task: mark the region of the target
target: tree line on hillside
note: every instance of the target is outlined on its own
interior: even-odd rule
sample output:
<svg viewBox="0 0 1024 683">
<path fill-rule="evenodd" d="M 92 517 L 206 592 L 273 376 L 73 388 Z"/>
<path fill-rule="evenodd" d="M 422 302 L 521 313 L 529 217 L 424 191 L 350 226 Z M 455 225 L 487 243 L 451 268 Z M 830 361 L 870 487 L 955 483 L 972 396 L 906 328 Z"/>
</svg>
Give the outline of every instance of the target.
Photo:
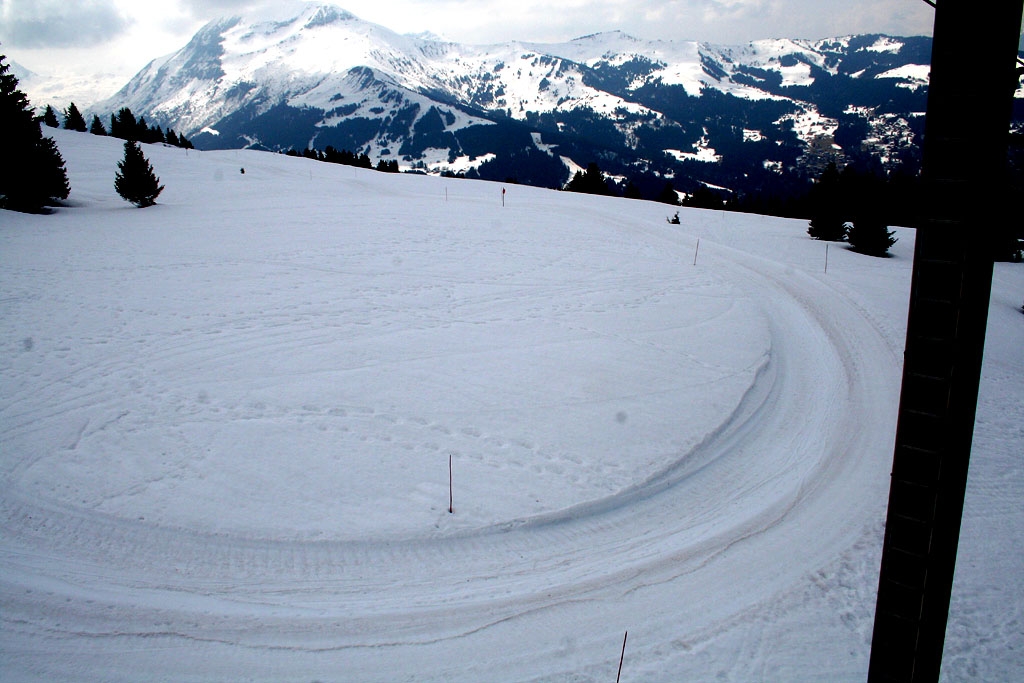
<svg viewBox="0 0 1024 683">
<path fill-rule="evenodd" d="M 729 206 L 724 194 L 705 186 L 696 187 L 691 193 L 679 193 L 672 182 L 667 180 L 658 193 L 646 193 L 632 180 L 628 180 L 623 187 L 606 178 L 596 162 L 591 162 L 585 170 L 577 171 L 563 189 L 567 191 L 654 201 L 671 205 L 699 208 L 718 209 L 735 208 Z"/>
<path fill-rule="evenodd" d="M 375 168 L 370 158 L 364 153 L 359 155 L 347 150 L 338 150 L 329 144 L 322 152 L 310 146 L 300 152 L 293 147 L 284 153 L 288 156 L 307 158 L 313 160 L 375 170 L 383 172 L 398 173 L 400 169 L 397 160 L 379 160 Z"/>
<path fill-rule="evenodd" d="M 182 148 L 193 149 L 193 144 L 183 134 L 179 135 L 169 128 L 165 133 L 159 125 L 148 125 L 144 116 L 137 119 L 128 107 L 121 108 L 116 114 L 111 114 L 109 132 L 104 126 L 98 115 L 94 115 L 91 125 L 87 128 L 84 117 L 73 102 L 64 111 L 64 128 L 66 129 L 113 137 L 150 144 L 163 143 Z M 59 128 L 60 124 L 56 111 L 48 104 L 42 116 L 42 123 L 53 128 Z"/>
<path fill-rule="evenodd" d="M 894 225 L 914 227 L 918 220 L 914 208 L 919 205 L 922 190 L 919 174 L 897 169 L 886 171 L 877 160 L 865 159 L 839 169 L 834 161 L 827 164 L 819 176 L 803 186 L 791 188 L 789 196 L 739 195 L 702 185 L 687 193 L 677 192 L 671 181 L 666 181 L 660 192 L 644 194 L 631 179 L 619 184 L 605 176 L 596 163 L 590 163 L 585 171 L 577 171 L 563 189 L 568 191 L 655 201 L 671 205 L 809 219 L 808 235 L 814 239 L 848 242 L 854 251 L 877 256 L 884 255 L 896 241 L 888 227 Z M 1007 221 L 988 228 L 993 231 L 993 254 L 997 261 L 1021 261 L 1024 226 Z"/>
<path fill-rule="evenodd" d="M 0 208 L 33 213 L 40 213 L 66 199 L 71 189 L 64 160 L 54 140 L 43 135 L 41 125 L 59 127 L 55 111 L 49 105 L 42 115 L 37 117 L 27 97 L 18 87 L 19 83 L 7 64 L 5 55 L 0 55 L 0 134 L 5 152 L 4 162 L 0 166 Z M 151 206 L 163 189 L 135 139 L 128 137 L 125 142 L 124 156 L 115 175 L 115 189 L 125 199 L 140 207 Z M 65 128 L 81 132 L 85 130 L 84 118 L 73 103 L 65 111 Z M 134 122 L 135 127 L 127 132 L 137 134 L 150 130 L 148 126 L 139 125 L 125 108 L 120 123 Z M 94 118 L 94 127 L 99 119 Z M 180 144 L 184 138 L 177 138 Z"/>
<path fill-rule="evenodd" d="M 781 202 L 767 201 L 759 196 L 737 194 L 725 189 L 717 189 L 708 185 L 697 183 L 688 191 L 677 188 L 672 180 L 664 180 L 659 184 L 647 178 L 642 182 L 631 178 L 618 182 L 604 174 L 596 162 L 590 162 L 585 170 L 577 171 L 562 189 L 568 191 L 654 201 L 673 205 L 709 209 L 757 213 L 787 217 L 800 217 L 804 201 L 800 197 L 807 192 L 807 187 L 792 188 L 792 196 Z"/>
<path fill-rule="evenodd" d="M 830 163 L 816 180 L 804 199 L 805 214 L 810 218 L 808 233 L 813 238 L 826 241 L 847 241 L 855 251 L 881 256 L 896 241 L 884 226 L 890 225 L 917 226 L 919 217 L 912 212 L 923 203 L 923 187 L 919 176 L 895 173 L 884 174 L 875 167 L 858 167 L 850 165 L 840 170 L 835 163 Z M 982 226 L 978 238 L 988 240 L 994 261 L 1020 262 L 1024 256 L 1020 248 L 1024 241 L 1024 226 L 1018 221 L 1005 220 Z M 984 201 L 1001 202 L 1006 197 L 992 196 Z"/>
</svg>

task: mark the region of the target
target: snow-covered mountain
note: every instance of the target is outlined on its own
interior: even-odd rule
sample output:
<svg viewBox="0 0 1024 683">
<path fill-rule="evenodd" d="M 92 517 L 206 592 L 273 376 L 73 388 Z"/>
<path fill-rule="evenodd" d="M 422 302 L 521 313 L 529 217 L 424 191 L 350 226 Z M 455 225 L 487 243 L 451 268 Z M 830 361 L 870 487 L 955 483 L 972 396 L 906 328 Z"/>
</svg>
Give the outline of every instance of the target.
<svg viewBox="0 0 1024 683">
<path fill-rule="evenodd" d="M 35 73 L 13 60 L 9 60 L 8 63 L 11 74 L 15 76 L 20 83 L 29 82 L 38 77 Z"/>
<path fill-rule="evenodd" d="M 740 46 L 642 40 L 619 32 L 590 35 L 563 44 L 509 43 L 479 46 L 446 42 L 435 37 L 401 35 L 331 5 L 309 4 L 296 14 L 232 17 L 210 22 L 180 51 L 150 63 L 113 97 L 92 109 L 107 114 L 124 106 L 154 122 L 187 134 L 199 148 L 257 147 L 279 149 L 333 146 L 431 171 L 454 170 L 548 186 L 563 183 L 572 170 L 595 160 L 612 176 L 654 185 L 673 178 L 682 190 L 699 182 L 732 188 L 769 183 L 774 176 L 817 166 L 822 157 L 841 152 L 851 157 L 870 151 L 889 161 L 911 146 L 923 122 L 931 39 L 857 36 L 831 40 L 763 40 Z"/>
</svg>

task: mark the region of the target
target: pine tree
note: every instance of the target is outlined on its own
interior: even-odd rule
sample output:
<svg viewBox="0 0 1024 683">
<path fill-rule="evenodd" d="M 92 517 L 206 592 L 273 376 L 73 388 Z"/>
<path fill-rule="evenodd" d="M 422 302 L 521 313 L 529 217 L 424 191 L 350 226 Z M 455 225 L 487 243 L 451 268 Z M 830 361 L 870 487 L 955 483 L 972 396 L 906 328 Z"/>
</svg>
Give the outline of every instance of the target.
<svg viewBox="0 0 1024 683">
<path fill-rule="evenodd" d="M 95 135 L 107 136 L 107 132 L 98 116 L 94 115 L 92 123 L 90 127 L 89 132 Z"/>
<path fill-rule="evenodd" d="M 119 171 L 115 178 L 115 188 L 120 196 L 140 208 L 152 206 L 164 187 L 159 184 L 159 178 L 155 175 L 151 164 L 145 157 L 138 143 L 129 139 L 124 146 L 124 157 L 118 164 Z"/>
<path fill-rule="evenodd" d="M 87 129 L 84 118 L 73 102 L 66 108 L 64 114 L 65 118 L 64 127 L 66 129 L 81 132 L 85 132 Z"/>
<path fill-rule="evenodd" d="M 701 185 L 685 198 L 682 203 L 684 206 L 696 208 L 720 210 L 725 207 L 725 201 L 720 193 L 704 185 Z"/>
<path fill-rule="evenodd" d="M 37 212 L 61 199 L 66 199 L 70 191 L 64 161 L 52 139 L 43 137 L 39 123 L 24 93 L 18 89 L 18 80 L 9 70 L 5 55 L 0 55 L 0 133 L 4 154 L 0 167 L 0 207 L 20 211 Z"/>
<path fill-rule="evenodd" d="M 833 241 L 840 242 L 846 239 L 849 227 L 837 214 L 828 213 L 816 216 L 809 221 L 809 226 L 807 232 L 811 238 L 826 241 Z"/>
<path fill-rule="evenodd" d="M 668 181 L 665 185 L 662 190 L 656 198 L 656 201 L 672 205 L 679 205 L 680 203 L 679 197 L 671 181 Z"/>
<path fill-rule="evenodd" d="M 849 194 L 852 217 L 852 223 L 847 233 L 847 239 L 854 251 L 871 256 L 884 256 L 897 240 L 887 226 L 888 204 L 887 187 L 883 178 L 874 171 L 856 172 L 848 168 L 844 170 L 844 177 L 848 176 L 851 183 Z"/>
<path fill-rule="evenodd" d="M 581 192 L 583 183 L 583 171 L 576 171 L 573 176 L 564 188 L 566 191 L 577 192 Z"/>
<path fill-rule="evenodd" d="M 192 143 L 186 138 L 184 134 L 178 135 L 173 129 L 168 128 L 163 141 L 171 145 L 181 148 L 188 149 L 192 149 L 193 147 Z"/>
<path fill-rule="evenodd" d="M 585 172 L 577 171 L 565 189 L 568 191 L 602 195 L 611 195 L 612 193 L 604 177 L 603 173 L 596 162 L 590 162 Z"/>
<path fill-rule="evenodd" d="M 50 105 L 47 105 L 42 118 L 44 124 L 49 127 L 56 128 L 60 125 L 54 110 Z"/>
<path fill-rule="evenodd" d="M 66 199 L 70 192 L 70 187 L 67 176 L 64 160 L 52 138 L 42 137 L 37 147 L 37 153 L 33 158 L 31 174 L 50 194 L 48 198 L 50 204 L 57 199 Z"/>
<path fill-rule="evenodd" d="M 809 224 L 808 233 L 811 238 L 826 241 L 841 241 L 846 238 L 847 226 L 843 216 L 844 208 L 844 202 L 841 190 L 840 175 L 835 162 L 830 162 L 816 183 L 812 188 L 809 197 L 810 209 L 812 217 Z"/>
<path fill-rule="evenodd" d="M 132 140 L 137 141 L 141 138 L 139 122 L 137 122 L 129 107 L 123 107 L 118 111 L 116 115 L 112 115 L 110 128 L 109 132 L 110 136 L 126 140 Z"/>
<path fill-rule="evenodd" d="M 894 236 L 894 231 L 890 231 L 882 219 L 870 215 L 860 217 L 854 220 L 847 233 L 847 238 L 853 250 L 862 254 L 880 257 L 886 255 L 890 247 L 898 241 Z"/>
</svg>

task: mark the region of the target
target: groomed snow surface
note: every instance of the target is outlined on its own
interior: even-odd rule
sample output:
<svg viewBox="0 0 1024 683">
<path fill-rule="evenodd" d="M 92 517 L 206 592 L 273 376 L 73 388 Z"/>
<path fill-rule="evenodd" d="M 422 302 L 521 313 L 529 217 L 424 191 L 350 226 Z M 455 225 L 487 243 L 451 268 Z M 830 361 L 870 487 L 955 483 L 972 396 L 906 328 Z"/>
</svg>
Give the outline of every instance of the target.
<svg viewBox="0 0 1024 683">
<path fill-rule="evenodd" d="M 256 152 L 203 152 L 144 146 L 166 188 L 156 207 L 138 211 L 112 189 L 120 141 L 51 130 L 67 161 L 73 191 L 68 206 L 47 217 L 0 212 L 0 679 L 7 681 L 613 681 L 628 629 L 622 681 L 863 681 L 867 667 L 898 396 L 914 233 L 901 228 L 891 259 L 866 258 L 831 244 L 807 239 L 805 222 L 681 209 L 681 225 L 668 225 L 666 205 L 505 186 L 487 183 L 375 172 Z M 997 264 L 984 375 L 943 674 L 947 680 L 1024 680 L 1024 384 L 1024 266 Z M 449 459 L 455 511 L 449 514 Z"/>
</svg>

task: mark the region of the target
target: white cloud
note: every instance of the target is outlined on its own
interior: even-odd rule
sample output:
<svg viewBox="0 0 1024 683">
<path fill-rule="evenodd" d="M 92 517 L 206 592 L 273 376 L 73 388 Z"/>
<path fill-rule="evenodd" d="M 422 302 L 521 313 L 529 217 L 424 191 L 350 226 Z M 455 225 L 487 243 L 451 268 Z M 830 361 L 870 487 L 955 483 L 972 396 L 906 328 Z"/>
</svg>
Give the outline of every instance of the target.
<svg viewBox="0 0 1024 683">
<path fill-rule="evenodd" d="M 818 38 L 861 32 L 877 32 L 901 35 L 931 34 L 933 9 L 919 0 L 802 0 L 563 0 L 554 12 L 551 2 L 543 0 L 474 0 L 397 0 L 385 3 L 374 0 L 343 0 L 342 4 L 358 16 L 401 32 L 431 31 L 462 42 L 478 43 L 499 42 L 516 39 L 526 41 L 560 41 L 599 31 L 621 30 L 642 38 L 710 41 L 721 43 L 740 43 L 762 38 L 793 37 Z"/>
<path fill-rule="evenodd" d="M 7 45 L 29 48 L 57 48 L 94 45 L 110 40 L 125 31 L 131 22 L 109 2 L 101 0 L 81 0 L 70 2 L 63 0 L 3 0 L 0 4 L 0 39 Z"/>
</svg>

